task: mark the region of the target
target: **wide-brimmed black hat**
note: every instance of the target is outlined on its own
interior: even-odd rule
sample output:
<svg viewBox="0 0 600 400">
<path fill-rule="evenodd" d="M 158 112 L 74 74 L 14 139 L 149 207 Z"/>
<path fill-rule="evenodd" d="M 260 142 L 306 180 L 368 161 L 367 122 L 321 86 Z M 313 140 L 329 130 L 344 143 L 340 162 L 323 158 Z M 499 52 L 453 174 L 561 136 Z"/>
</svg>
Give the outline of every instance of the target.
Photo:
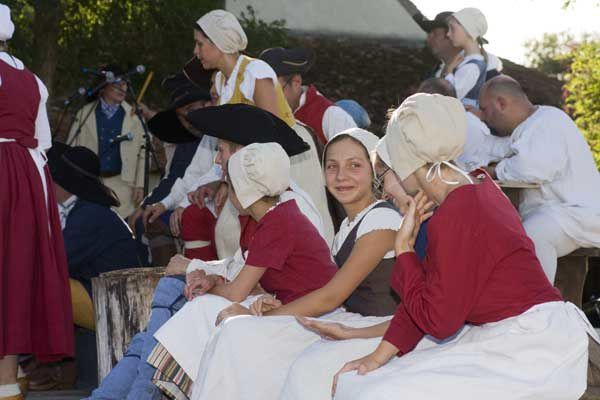
<svg viewBox="0 0 600 400">
<path fill-rule="evenodd" d="M 183 73 L 179 73 L 170 76 L 163 80 L 162 86 L 171 93 L 171 103 L 167 109 L 158 113 L 148 121 L 148 126 L 151 132 L 162 141 L 172 143 L 182 143 L 197 140 L 198 138 L 190 133 L 181 123 L 176 113 L 176 109 L 190 104 L 197 101 L 206 101 L 211 99 L 209 87 L 202 88 L 191 83 Z"/>
<path fill-rule="evenodd" d="M 114 79 L 123 75 L 125 71 L 121 66 L 114 64 L 104 64 L 98 67 L 98 71 L 105 72 L 111 72 Z M 107 79 L 104 75 L 100 75 L 95 77 L 91 83 L 91 87 L 97 87 L 107 81 Z M 98 90 L 86 99 L 88 102 L 95 101 L 98 97 L 101 91 L 102 90 Z"/>
<path fill-rule="evenodd" d="M 454 13 L 449 11 L 445 11 L 437 14 L 433 20 L 429 20 L 425 19 L 418 21 L 417 22 L 422 29 L 427 33 L 431 32 L 434 28 L 443 28 L 448 29 L 448 18 Z"/>
<path fill-rule="evenodd" d="M 194 57 L 187 62 L 184 66 L 182 71 L 185 77 L 193 84 L 201 88 L 211 87 L 211 80 L 212 74 L 217 70 L 211 69 L 208 70 L 204 68 L 202 64 L 198 58 L 194 56 Z"/>
<path fill-rule="evenodd" d="M 64 189 L 84 200 L 102 205 L 116 207 L 120 206 L 120 202 L 116 194 L 109 188 L 103 184 L 100 178 L 100 161 L 96 154 L 88 148 L 80 146 L 72 147 L 63 143 L 54 142 L 52 147 L 48 153 L 48 164 L 53 180 Z"/>
<path fill-rule="evenodd" d="M 280 47 L 275 47 L 264 50 L 259 56 L 260 59 L 264 61 L 272 67 L 278 76 L 285 76 L 295 74 L 305 75 L 313 65 L 315 60 L 315 54 L 312 50 L 304 48 L 297 48 L 287 49 Z"/>
<path fill-rule="evenodd" d="M 301 139 L 292 128 L 291 128 L 281 119 L 269 112 L 254 106 L 243 104 L 226 104 L 219 106 L 207 107 L 189 112 L 188 118 L 192 125 L 205 134 L 245 146 L 254 143 L 264 143 L 275 142 L 281 145 L 288 155 L 292 156 L 303 153 L 311 147 Z"/>
</svg>

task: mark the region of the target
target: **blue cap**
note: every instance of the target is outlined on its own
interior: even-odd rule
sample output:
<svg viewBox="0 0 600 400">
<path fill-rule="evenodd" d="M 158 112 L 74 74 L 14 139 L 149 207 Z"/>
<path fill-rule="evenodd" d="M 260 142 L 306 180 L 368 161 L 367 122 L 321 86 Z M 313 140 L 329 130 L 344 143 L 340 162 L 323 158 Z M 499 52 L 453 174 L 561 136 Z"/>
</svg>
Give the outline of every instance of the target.
<svg viewBox="0 0 600 400">
<path fill-rule="evenodd" d="M 370 126 L 371 122 L 370 118 L 367 111 L 358 103 L 355 100 L 348 99 L 336 101 L 335 105 L 341 108 L 345 111 L 352 117 L 356 124 L 359 128 L 366 129 Z"/>
</svg>

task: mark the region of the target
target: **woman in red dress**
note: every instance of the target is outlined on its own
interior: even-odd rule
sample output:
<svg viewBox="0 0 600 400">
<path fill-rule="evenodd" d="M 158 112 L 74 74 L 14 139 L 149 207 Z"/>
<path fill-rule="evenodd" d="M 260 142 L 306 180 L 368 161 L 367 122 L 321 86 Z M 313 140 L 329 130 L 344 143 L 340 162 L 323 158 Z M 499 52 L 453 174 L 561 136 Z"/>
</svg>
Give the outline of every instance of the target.
<svg viewBox="0 0 600 400">
<path fill-rule="evenodd" d="M 56 202 L 44 152 L 51 147 L 50 130 L 45 105 L 48 94 L 44 84 L 16 58 L 6 52 L 6 41 L 10 39 L 14 30 L 9 8 L 0 3 L 0 189 L 0 283 L 0 400 L 19 400 L 23 398 L 16 383 L 17 373 L 17 355 L 22 354 L 32 354 L 40 361 L 55 361 L 73 355 L 73 330 L 68 278 L 68 271 Z"/>
</svg>

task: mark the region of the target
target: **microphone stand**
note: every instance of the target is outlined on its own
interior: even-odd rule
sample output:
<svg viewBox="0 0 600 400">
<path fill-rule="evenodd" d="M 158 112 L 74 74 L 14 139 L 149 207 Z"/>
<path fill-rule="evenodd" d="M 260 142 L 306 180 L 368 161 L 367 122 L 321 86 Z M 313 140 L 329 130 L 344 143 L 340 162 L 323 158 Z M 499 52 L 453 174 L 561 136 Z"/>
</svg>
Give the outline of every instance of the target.
<svg viewBox="0 0 600 400">
<path fill-rule="evenodd" d="M 155 164 L 155 165 L 162 175 L 163 171 L 158 162 L 155 150 L 152 144 L 150 135 L 146 124 L 142 115 L 142 111 L 137 102 L 136 94 L 132 86 L 131 80 L 128 76 L 123 79 L 127 82 L 127 90 L 132 98 L 132 104 L 135 110 L 135 112 L 142 126 L 144 133 L 145 144 L 144 145 L 145 150 L 144 171 L 144 190 L 143 188 L 144 198 L 148 196 L 149 190 L 150 162 L 150 158 L 151 156 Z"/>
<path fill-rule="evenodd" d="M 77 129 L 71 140 L 68 140 L 68 133 L 67 135 L 68 145 L 71 145 L 80 134 L 83 126 L 91 114 L 96 108 L 100 99 L 98 98 L 94 101 L 94 105 L 90 107 L 88 112 L 83 119 L 79 121 L 79 124 Z M 92 96 L 108 85 L 112 83 L 105 79 L 99 84 L 82 95 L 88 97 L 88 98 Z"/>
</svg>

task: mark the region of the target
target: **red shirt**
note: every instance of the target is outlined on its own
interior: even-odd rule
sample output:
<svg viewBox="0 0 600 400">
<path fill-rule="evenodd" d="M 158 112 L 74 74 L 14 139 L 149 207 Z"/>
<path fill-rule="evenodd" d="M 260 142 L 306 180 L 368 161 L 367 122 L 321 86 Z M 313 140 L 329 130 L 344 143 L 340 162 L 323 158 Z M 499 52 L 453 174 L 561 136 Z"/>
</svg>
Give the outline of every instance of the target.
<svg viewBox="0 0 600 400">
<path fill-rule="evenodd" d="M 335 275 L 337 268 L 331 258 L 328 246 L 315 227 L 298 208 L 294 200 L 290 200 L 278 205 L 270 211 L 259 221 L 253 238 L 249 245 L 246 265 L 267 269 L 259 282 L 267 292 L 275 294 L 282 303 L 286 304 L 314 290 L 321 288 Z"/>
<path fill-rule="evenodd" d="M 516 210 L 487 174 L 477 171 L 473 174 L 486 176 L 479 185 L 466 185 L 451 192 L 432 217 L 427 228 L 428 242 L 425 258 L 422 265 L 413 251 L 398 256 L 391 280 L 392 286 L 403 301 L 398 307 L 384 338 L 399 348 L 399 354 L 410 352 L 425 334 L 441 339 L 450 337 L 466 323 L 477 325 L 498 321 L 518 315 L 535 305 L 547 302 L 562 300 L 558 290 L 549 283 L 535 254 L 533 243 L 526 234 Z"/>
<path fill-rule="evenodd" d="M 319 93 L 314 85 L 310 85 L 306 93 L 306 99 L 304 105 L 295 111 L 293 116 L 313 129 L 323 144 L 326 144 L 328 140 L 323 130 L 323 117 L 325 112 L 330 106 L 334 105 L 334 103 Z"/>
</svg>

